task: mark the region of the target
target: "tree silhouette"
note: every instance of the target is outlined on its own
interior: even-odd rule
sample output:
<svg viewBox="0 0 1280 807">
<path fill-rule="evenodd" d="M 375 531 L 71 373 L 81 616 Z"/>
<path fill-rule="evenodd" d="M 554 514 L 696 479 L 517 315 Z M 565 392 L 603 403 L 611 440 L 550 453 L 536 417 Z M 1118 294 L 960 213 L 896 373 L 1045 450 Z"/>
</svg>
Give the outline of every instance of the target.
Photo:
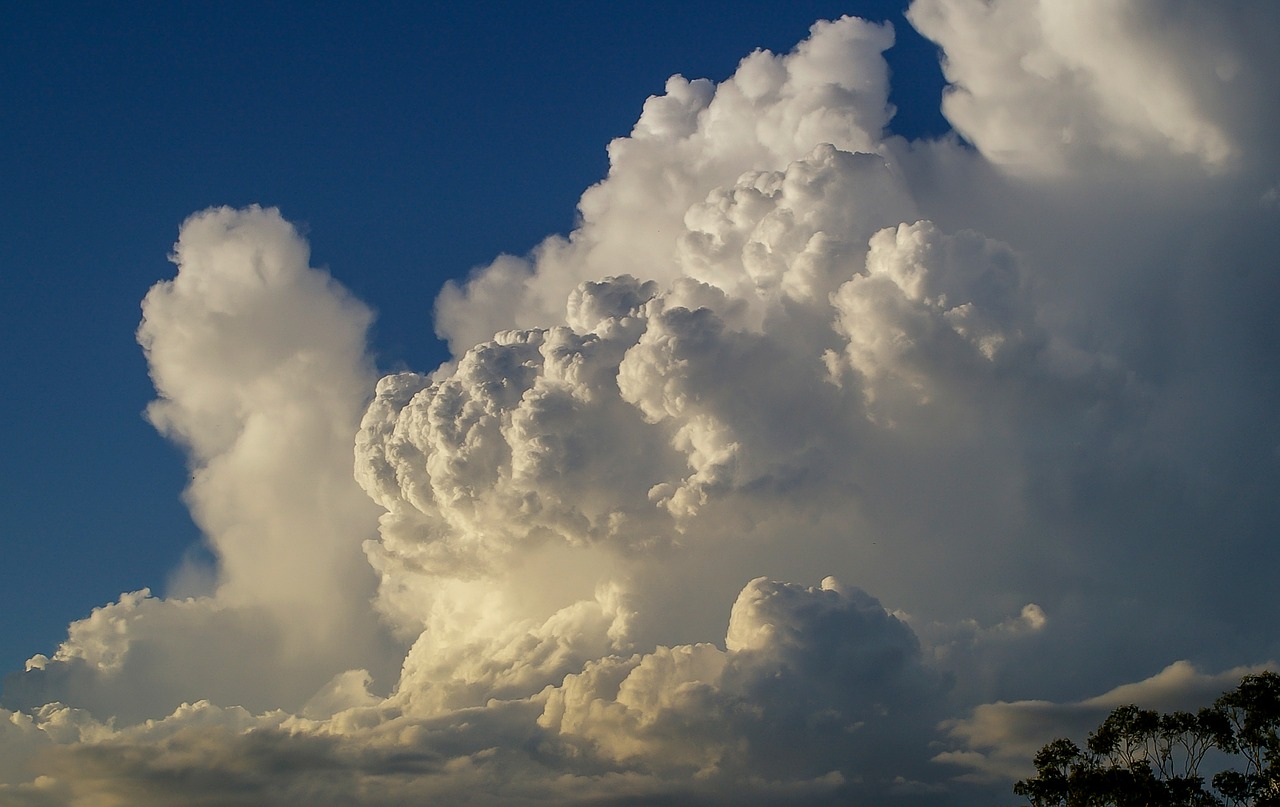
<svg viewBox="0 0 1280 807">
<path fill-rule="evenodd" d="M 1276 760 L 1280 753 L 1280 676 L 1268 671 L 1258 675 L 1246 676 L 1235 690 L 1223 694 L 1213 705 L 1223 716 L 1224 724 L 1216 740 L 1218 747 L 1242 759 L 1244 770 L 1227 770 L 1214 775 L 1213 785 L 1232 803 L 1262 807 L 1280 807 L 1280 768 Z"/>
<path fill-rule="evenodd" d="M 1165 714 L 1131 705 L 1117 707 L 1089 737 L 1084 750 L 1068 739 L 1057 739 L 1044 746 L 1034 757 L 1037 776 L 1015 783 L 1014 792 L 1035 807 L 1280 807 L 1280 675 L 1269 671 L 1244 677 L 1236 688 L 1223 694 L 1210 706 L 1193 713 L 1178 711 Z M 1216 772 L 1208 786 L 1199 770 L 1209 754 L 1216 749 L 1237 766 Z"/>
</svg>

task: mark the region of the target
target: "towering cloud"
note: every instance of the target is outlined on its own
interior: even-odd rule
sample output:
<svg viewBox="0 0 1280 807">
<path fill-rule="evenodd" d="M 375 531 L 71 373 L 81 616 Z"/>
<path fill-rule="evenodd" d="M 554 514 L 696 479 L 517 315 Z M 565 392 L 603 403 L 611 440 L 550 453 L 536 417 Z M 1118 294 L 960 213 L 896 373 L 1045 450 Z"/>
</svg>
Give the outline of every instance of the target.
<svg viewBox="0 0 1280 807">
<path fill-rule="evenodd" d="M 943 107 L 961 137 L 912 142 L 887 134 L 891 27 L 848 18 L 818 24 L 792 54 L 753 53 L 721 84 L 675 76 L 610 150 L 610 174 L 581 197 L 579 227 L 446 286 L 436 301 L 437 328 L 454 353 L 439 369 L 375 378 L 363 345 L 370 312 L 308 261 L 306 245 L 275 210 L 207 210 L 184 223 L 174 255 L 179 275 L 149 293 L 139 334 L 160 396 L 149 417 L 191 457 L 189 502 L 219 565 L 187 576 L 190 598 L 128 594 L 72 626 L 61 649 L 8 680 L 0 736 L 2 796 L 16 803 L 427 804 L 469 798 L 477 803 L 988 804 L 1039 743 L 1126 699 L 1181 706 L 1280 653 L 1270 622 L 1280 447 L 1276 152 L 1265 132 L 1279 74 L 1261 31 L 1280 31 L 1275 13 L 1247 4 L 916 1 L 908 19 L 942 48 L 951 88 Z"/>
<path fill-rule="evenodd" d="M 197 214 L 184 223 L 172 256 L 178 276 L 153 288 L 143 303 L 143 321 L 138 331 L 159 396 L 146 413 L 155 426 L 186 449 L 192 476 L 185 497 L 217 560 L 217 569 L 188 568 L 178 572 L 176 596 L 160 600 L 146 591 L 130 593 L 74 625 L 53 658 L 35 657 L 26 675 L 7 684 L 6 700 L 31 708 L 53 700 L 122 720 L 162 717 L 184 702 L 207 698 L 252 709 L 298 708 L 333 676 L 372 664 L 388 689 L 397 665 L 385 657 L 396 645 L 367 604 L 375 583 L 360 548 L 377 513 L 350 478 L 350 440 L 374 376 L 363 344 L 371 313 L 325 274 L 307 267 L 308 246 L 276 210 L 221 208 Z"/>
<path fill-rule="evenodd" d="M 684 276 L 705 279 L 694 265 L 699 247 L 716 247 L 700 236 L 699 218 L 712 224 L 715 209 L 744 203 L 732 222 L 739 227 L 764 214 L 771 198 L 782 207 L 820 197 L 827 189 L 812 185 L 806 195 L 804 178 L 813 174 L 800 168 L 785 188 L 777 175 L 824 143 L 848 153 L 876 154 L 891 113 L 888 103 L 888 72 L 880 54 L 894 42 L 892 28 L 851 19 L 837 23 L 816 23 L 810 37 L 787 56 L 760 50 L 744 59 L 734 76 L 720 84 L 676 76 L 668 80 L 665 95 L 649 98 L 630 136 L 609 144 L 609 177 L 585 192 L 578 207 L 583 223 L 569 238 L 549 237 L 526 260 L 503 256 L 462 285 L 447 284 L 436 303 L 437 331 L 458 354 L 501 329 L 547 325 L 563 321 L 565 299 L 582 282 L 626 274 L 667 283 Z M 777 237 L 792 219 L 783 213 L 773 218 Z M 767 250 L 772 244 L 765 229 L 750 241 Z M 696 253 L 681 261 L 676 254 L 683 245 Z M 882 200 L 868 197 L 861 206 L 874 207 Z M 875 213 L 891 221 L 894 212 Z"/>
</svg>

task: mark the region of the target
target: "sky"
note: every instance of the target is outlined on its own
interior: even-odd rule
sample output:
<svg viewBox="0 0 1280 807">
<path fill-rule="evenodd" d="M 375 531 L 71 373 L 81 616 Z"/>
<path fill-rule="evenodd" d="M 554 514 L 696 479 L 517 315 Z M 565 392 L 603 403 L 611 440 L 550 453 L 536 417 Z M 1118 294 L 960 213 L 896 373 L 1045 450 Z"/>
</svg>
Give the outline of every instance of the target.
<svg viewBox="0 0 1280 807">
<path fill-rule="evenodd" d="M 482 804 L 987 804 L 1004 802 L 1041 743 L 1085 730 L 1115 705 L 1197 706 L 1280 656 L 1273 583 L 1280 518 L 1279 154 L 1275 145 L 1280 9 L 1253 3 L 918 0 L 902 3 L 483 5 L 447 9 L 277 4 L 58 6 L 5 10 L 0 158 L 7 183 L 0 254 L 5 359 L 3 528 L 8 561 L 0 630 L 0 802 L 34 804 Z"/>
<path fill-rule="evenodd" d="M 579 3 L 523 8 L 502 4 L 369 9 L 362 4 L 221 4 L 216 8 L 180 8 L 160 3 L 129 9 L 93 4 L 51 4 L 5 10 L 2 165 L 12 191 L 4 195 L 3 284 L 5 366 L 19 376 L 4 394 L 4 535 L 13 561 L 1 592 L 6 612 L 25 616 L 0 624 L 0 660 L 19 667 L 35 648 L 53 649 L 70 622 L 129 588 L 163 589 L 168 573 L 200 539 L 179 498 L 187 479 L 182 456 L 139 416 L 154 392 L 134 336 L 142 297 L 153 283 L 174 274 L 167 257 L 184 218 L 211 205 L 274 205 L 309 234 L 315 265 L 341 269 L 341 281 L 378 311 L 371 341 L 380 369 L 433 368 L 447 356 L 431 323 L 432 302 L 441 285 L 504 252 L 523 254 L 550 233 L 572 229 L 579 194 L 606 174 L 608 141 L 629 132 L 644 101 L 674 73 L 724 78 L 757 46 L 785 52 L 803 37 L 812 21 L 845 13 L 840 3 L 724 4 L 695 13 L 680 4 L 631 3 L 624 11 Z M 899 91 L 936 99 L 943 85 L 932 45 L 916 36 L 900 58 L 911 81 Z M 914 134 L 947 129 L 933 99 L 899 122 Z M 859 11 L 875 18 L 901 12 L 895 3 L 870 3 Z M 90 389 L 94 405 L 78 405 Z"/>
</svg>

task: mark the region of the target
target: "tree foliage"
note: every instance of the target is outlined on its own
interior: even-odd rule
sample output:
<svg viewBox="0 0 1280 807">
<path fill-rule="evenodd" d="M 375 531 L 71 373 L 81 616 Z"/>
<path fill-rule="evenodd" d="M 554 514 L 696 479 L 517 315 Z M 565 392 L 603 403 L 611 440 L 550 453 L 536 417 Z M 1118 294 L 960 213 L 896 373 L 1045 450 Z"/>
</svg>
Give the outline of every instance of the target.
<svg viewBox="0 0 1280 807">
<path fill-rule="evenodd" d="M 1236 688 L 1221 695 L 1213 704 L 1194 713 L 1178 711 L 1165 714 L 1131 705 L 1117 707 L 1089 737 L 1083 750 L 1069 739 L 1057 739 L 1044 746 L 1034 757 L 1037 776 L 1015 783 L 1014 794 L 1025 797 L 1033 807 L 1280 807 L 1280 675 L 1269 671 L 1244 677 Z M 1200 768 L 1212 752 L 1218 770 L 1207 783 Z"/>
</svg>

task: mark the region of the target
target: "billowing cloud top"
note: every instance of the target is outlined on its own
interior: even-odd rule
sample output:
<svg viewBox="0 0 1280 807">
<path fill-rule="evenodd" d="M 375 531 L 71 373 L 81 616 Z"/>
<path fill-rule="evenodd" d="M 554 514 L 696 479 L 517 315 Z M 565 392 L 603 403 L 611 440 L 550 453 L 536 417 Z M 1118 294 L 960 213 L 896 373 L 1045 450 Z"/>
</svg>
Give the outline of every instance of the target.
<svg viewBox="0 0 1280 807">
<path fill-rule="evenodd" d="M 951 88 L 943 107 L 960 137 L 911 142 L 887 135 L 891 27 L 850 18 L 819 23 L 791 54 L 753 53 L 722 83 L 673 77 L 610 150 L 610 174 L 582 195 L 578 228 L 446 285 L 436 302 L 436 324 L 454 356 L 435 371 L 375 377 L 365 343 L 370 311 L 308 260 L 307 245 L 275 209 L 211 209 L 184 222 L 173 257 L 179 272 L 146 296 L 139 334 L 159 394 L 149 418 L 188 452 L 193 477 L 186 496 L 218 567 L 185 569 L 167 598 L 133 591 L 71 626 L 65 643 L 6 681 L 0 738 L 0 798 L 14 804 L 369 804 L 700 803 L 982 804 L 1005 792 L 1038 744 L 1129 698 L 1163 706 L 1196 703 L 1279 653 L 1270 620 L 1280 458 L 1277 154 L 1269 133 L 1279 77 L 1265 32 L 1280 33 L 1280 13 L 1255 4 L 916 1 L 908 19 L 941 47 Z"/>
</svg>

